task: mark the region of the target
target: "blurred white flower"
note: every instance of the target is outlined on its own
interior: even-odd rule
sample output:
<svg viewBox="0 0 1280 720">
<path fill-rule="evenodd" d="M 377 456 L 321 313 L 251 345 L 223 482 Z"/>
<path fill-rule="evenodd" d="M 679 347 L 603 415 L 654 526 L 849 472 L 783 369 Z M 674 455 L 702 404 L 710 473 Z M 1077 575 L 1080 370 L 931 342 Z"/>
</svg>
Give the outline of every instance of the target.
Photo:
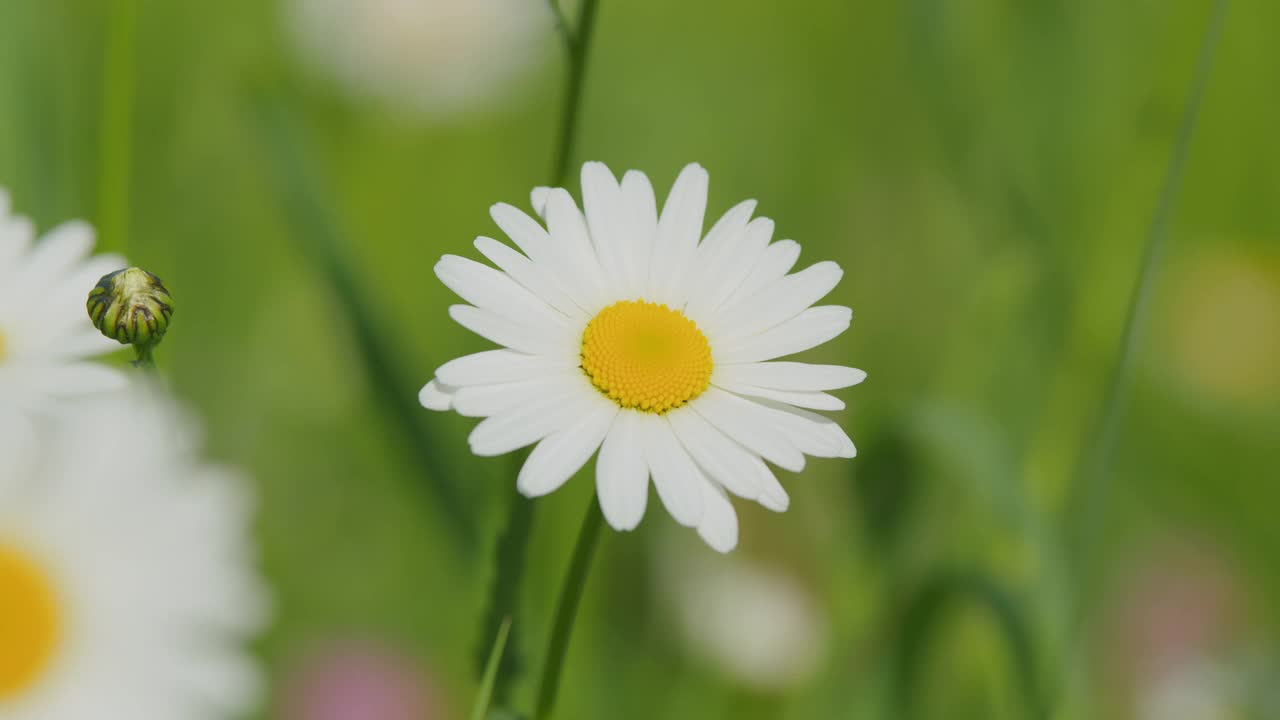
<svg viewBox="0 0 1280 720">
<path fill-rule="evenodd" d="M 664 598 L 673 603 L 682 634 L 692 654 L 748 687 L 763 692 L 783 692 L 809 681 L 821 667 L 827 654 L 828 618 L 804 585 L 795 578 L 773 567 L 742 560 L 712 562 L 674 548 L 664 554 L 663 579 L 658 585 L 672 593 Z"/>
<path fill-rule="evenodd" d="M 1245 712 L 1244 676 L 1229 667 L 1209 662 L 1202 662 L 1184 667 L 1149 687 L 1145 687 L 1139 697 L 1136 715 L 1138 720 L 1242 720 L 1248 716 Z"/>
<path fill-rule="evenodd" d="M 811 410 L 841 411 L 845 402 L 825 391 L 855 386 L 866 374 L 856 368 L 776 360 L 824 344 L 848 328 L 852 310 L 838 305 L 813 306 L 835 288 L 844 273 L 835 262 L 820 262 L 791 274 L 801 249 L 793 240 L 773 241 L 774 221 L 753 215 L 755 200 L 738 203 L 703 233 L 709 177 L 697 163 L 684 167 L 659 214 L 652 185 L 644 173 L 631 170 L 619 181 L 603 163 L 589 162 L 582 168 L 583 210 L 564 188 L 535 188 L 531 202 L 547 227 L 510 205 L 493 205 L 491 217 L 525 254 L 488 237 L 477 238 L 474 245 L 498 268 L 448 254 L 435 265 L 436 275 L 468 304 L 451 306 L 450 314 L 460 325 L 504 347 L 454 359 L 439 368 L 419 396 L 426 408 L 485 418 L 468 437 L 472 452 L 484 456 L 500 455 L 537 442 L 517 478 L 518 491 L 532 498 L 556 491 L 596 453 L 596 493 L 605 519 L 617 530 L 634 530 L 645 514 L 650 478 L 669 514 L 721 553 L 738 544 L 738 520 L 729 492 L 778 512 L 786 509 L 790 499 L 766 461 L 792 472 L 802 471 L 808 457 L 853 458 L 856 447 L 838 423 Z"/>
<path fill-rule="evenodd" d="M 86 359 L 118 349 L 120 345 L 102 336 L 93 326 L 84 307 L 89 292 L 102 275 L 124 267 L 126 261 L 115 255 L 88 256 L 94 243 L 93 229 L 83 222 L 70 222 L 56 227 L 35 244 L 33 223 L 23 217 L 10 215 L 9 195 L 0 187 L 0 419 L 11 420 L 53 407 L 68 397 L 121 387 L 125 379 L 122 373 Z"/>
<path fill-rule="evenodd" d="M 198 459 L 196 434 L 188 418 L 157 388 L 140 385 L 78 402 L 75 406 L 22 426 L 31 433 L 19 439 L 0 431 L 0 680 L 0 716 L 7 720 L 212 720 L 242 716 L 259 699 L 260 679 L 256 662 L 247 654 L 242 642 L 264 625 L 268 599 L 253 566 L 254 553 L 249 536 L 252 502 L 240 477 Z"/>
<path fill-rule="evenodd" d="M 537 67 L 547 46 L 553 16 L 545 3 L 534 0 L 285 0 L 285 19 L 305 63 L 321 74 L 329 76 L 352 95 L 384 102 L 395 109 L 444 118 L 471 110 L 485 109 L 512 96 L 511 88 Z"/>
</svg>

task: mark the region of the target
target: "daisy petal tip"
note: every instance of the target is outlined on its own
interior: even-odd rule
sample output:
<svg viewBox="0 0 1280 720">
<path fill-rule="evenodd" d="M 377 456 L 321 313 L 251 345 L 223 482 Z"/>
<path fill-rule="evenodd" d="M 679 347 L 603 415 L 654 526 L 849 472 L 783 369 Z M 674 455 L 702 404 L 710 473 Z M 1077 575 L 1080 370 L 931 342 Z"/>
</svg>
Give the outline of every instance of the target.
<svg viewBox="0 0 1280 720">
<path fill-rule="evenodd" d="M 601 510 L 607 524 L 616 531 L 621 532 L 631 532 L 638 528 L 642 518 L 624 514 L 619 512 L 618 510 L 601 503 Z"/>
<path fill-rule="evenodd" d="M 426 409 L 438 411 L 446 411 L 452 408 L 453 395 L 442 390 L 438 382 L 434 379 L 425 385 L 419 392 L 418 399 L 421 405 Z"/>
<path fill-rule="evenodd" d="M 548 201 L 554 188 L 546 186 L 537 186 L 531 192 L 530 200 L 532 208 L 539 217 L 545 218 Z"/>
<path fill-rule="evenodd" d="M 721 554 L 728 554 L 736 548 L 738 541 L 736 533 L 731 535 L 725 534 L 717 534 L 711 531 L 705 531 L 700 528 L 698 532 L 703 541 L 712 549 Z"/>
<path fill-rule="evenodd" d="M 709 173 L 699 162 L 691 162 L 684 166 L 677 178 L 677 182 L 682 178 L 686 177 L 691 180 L 698 179 L 704 182 L 709 178 Z"/>
<path fill-rule="evenodd" d="M 766 509 L 776 513 L 782 513 L 788 511 L 790 504 L 790 497 L 780 485 L 776 485 L 771 490 L 767 490 L 763 492 L 756 498 L 756 502 Z"/>
</svg>

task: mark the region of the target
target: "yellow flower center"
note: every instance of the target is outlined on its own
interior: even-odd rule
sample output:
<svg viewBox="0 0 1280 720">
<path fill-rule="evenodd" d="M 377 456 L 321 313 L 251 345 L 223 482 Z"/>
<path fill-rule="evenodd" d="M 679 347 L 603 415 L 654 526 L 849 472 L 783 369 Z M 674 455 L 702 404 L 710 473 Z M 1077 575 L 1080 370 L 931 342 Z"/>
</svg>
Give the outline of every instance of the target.
<svg viewBox="0 0 1280 720">
<path fill-rule="evenodd" d="M 601 310 L 588 324 L 584 332 L 581 351 L 582 367 L 596 388 L 621 406 L 660 414 L 680 406 L 696 397 L 708 387 L 713 367 L 709 343 L 695 323 L 678 311 L 659 304 L 637 300 L 620 301 Z"/>
<path fill-rule="evenodd" d="M 1 330 L 0 333 L 0 361 L 4 361 L 6 354 L 6 346 L 4 334 Z"/>
<path fill-rule="evenodd" d="M 0 702 L 10 699 L 33 685 L 47 667 L 59 641 L 61 626 L 59 609 L 50 579 L 32 559 L 18 548 L 7 544 L 0 538 Z"/>
</svg>

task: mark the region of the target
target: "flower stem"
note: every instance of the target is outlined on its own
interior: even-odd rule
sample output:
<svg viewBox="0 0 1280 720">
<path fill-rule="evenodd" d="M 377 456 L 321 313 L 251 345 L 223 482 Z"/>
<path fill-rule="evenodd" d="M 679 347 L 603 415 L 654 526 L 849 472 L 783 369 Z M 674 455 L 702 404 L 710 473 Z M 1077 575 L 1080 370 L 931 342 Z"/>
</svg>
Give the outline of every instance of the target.
<svg viewBox="0 0 1280 720">
<path fill-rule="evenodd" d="M 124 250 L 129 229 L 132 146 L 132 120 L 135 78 L 135 42 L 137 19 L 137 0 L 114 0 L 110 3 L 108 33 L 103 73 L 99 144 L 100 157 L 98 191 L 99 247 L 104 250 L 119 252 Z"/>
<path fill-rule="evenodd" d="M 1185 171 L 1186 162 L 1228 7 L 1228 0 L 1215 0 L 1211 16 L 1206 26 L 1191 90 L 1184 107 L 1173 151 L 1163 182 L 1158 202 L 1147 233 L 1142 260 L 1129 302 L 1119 348 L 1109 373 L 1101 411 L 1079 459 L 1073 483 L 1071 535 L 1068 546 L 1074 548 L 1076 565 L 1083 569 L 1093 543 L 1103 526 L 1108 475 L 1121 424 L 1128 405 L 1133 359 L 1147 315 L 1157 270 L 1167 239 L 1175 202 Z"/>
<path fill-rule="evenodd" d="M 551 186 L 564 186 L 568 179 L 569 165 L 576 140 L 590 40 L 595 24 L 597 0 L 584 0 L 576 32 L 557 0 L 547 0 L 555 17 L 557 31 L 564 42 L 568 56 L 566 68 L 567 80 L 560 121 L 559 136 L 550 182 Z M 511 502 L 493 558 L 493 580 L 481 629 L 479 648 L 489 648 L 502 619 L 515 615 L 525 558 L 524 552 L 532 527 L 533 507 L 527 499 L 518 496 Z M 504 703 L 511 685 L 520 671 L 518 636 L 510 639 L 495 682 L 494 697 L 496 704 Z M 515 476 L 528 458 L 528 451 L 520 451 L 511 455 L 511 475 Z"/>
<path fill-rule="evenodd" d="M 147 374 L 155 373 L 158 370 L 154 359 L 153 348 L 149 347 L 135 346 L 136 358 L 132 363 L 132 365 Z"/>
<path fill-rule="evenodd" d="M 561 591 L 540 684 L 533 720 L 549 720 L 554 706 L 563 664 L 594 554 L 597 547 L 603 522 L 603 516 L 597 501 L 593 494 L 576 543 L 570 567 Z"/>
<path fill-rule="evenodd" d="M 588 62 L 588 52 L 593 32 L 598 4 L 597 0 L 584 0 L 577 29 L 571 29 L 558 4 L 552 0 L 551 5 L 557 17 L 557 24 L 564 39 L 569 56 L 566 69 L 567 79 L 561 114 L 560 134 L 554 164 L 553 185 L 561 186 L 566 182 L 579 119 L 582 93 Z"/>
</svg>

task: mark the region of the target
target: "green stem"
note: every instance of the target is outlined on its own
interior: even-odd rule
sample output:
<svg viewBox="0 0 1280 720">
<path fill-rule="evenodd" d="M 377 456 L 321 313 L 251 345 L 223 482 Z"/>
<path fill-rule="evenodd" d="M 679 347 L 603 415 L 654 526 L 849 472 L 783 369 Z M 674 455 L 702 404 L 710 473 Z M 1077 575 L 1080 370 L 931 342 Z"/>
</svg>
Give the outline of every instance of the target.
<svg viewBox="0 0 1280 720">
<path fill-rule="evenodd" d="M 98 192 L 99 248 L 122 253 L 126 246 L 130 219 L 130 191 L 132 148 L 132 120 L 135 79 L 135 42 L 137 19 L 137 0 L 115 0 L 110 3 L 107 43 L 103 74 L 99 145 L 100 158 Z"/>
<path fill-rule="evenodd" d="M 560 4 L 557 0 L 547 0 L 555 18 L 556 29 L 568 47 L 574 43 L 574 32 Z"/>
<path fill-rule="evenodd" d="M 157 368 L 154 358 L 154 350 L 150 347 L 135 346 L 136 358 L 132 363 L 133 366 L 148 374 L 155 373 Z"/>
<path fill-rule="evenodd" d="M 559 135 L 551 178 L 551 186 L 564 186 L 568 180 L 569 165 L 576 141 L 590 41 L 595 23 L 597 0 L 585 0 L 576 33 L 557 0 L 549 0 L 549 5 L 555 16 L 557 29 L 564 42 L 568 58 L 566 69 L 567 81 L 561 114 Z M 511 503 L 493 559 L 494 572 L 485 614 L 482 620 L 479 648 L 489 648 L 489 640 L 497 631 L 502 618 L 514 616 L 523 574 L 524 552 L 532 528 L 533 506 L 528 500 L 517 496 Z M 495 682 L 495 703 L 505 703 L 511 685 L 520 671 L 519 647 L 516 637 L 512 637 Z M 511 455 L 511 476 L 515 476 L 527 459 L 528 451 Z"/>
<path fill-rule="evenodd" d="M 567 80 L 561 115 L 560 134 L 555 157 L 553 176 L 553 185 L 562 186 L 566 182 L 580 114 L 581 99 L 588 62 L 588 52 L 593 32 L 598 4 L 597 0 L 584 0 L 577 31 L 570 30 L 557 2 L 550 3 L 557 14 L 558 23 L 562 30 L 569 56 L 566 70 Z"/>
<path fill-rule="evenodd" d="M 1076 536 L 1068 538 L 1070 547 L 1075 549 L 1075 561 L 1082 569 L 1094 541 L 1103 526 L 1107 480 L 1122 421 L 1127 409 L 1134 357 L 1146 319 L 1156 273 L 1167 239 L 1176 198 L 1184 176 L 1186 163 L 1228 6 L 1228 0 L 1215 0 L 1211 16 L 1206 26 L 1191 91 L 1184 108 L 1173 152 L 1163 182 L 1157 206 L 1148 230 L 1138 276 L 1130 297 L 1119 348 L 1109 374 L 1100 414 L 1082 454 L 1075 473 L 1072 500 L 1075 519 L 1071 528 Z"/>
<path fill-rule="evenodd" d="M 594 495 L 591 500 L 576 543 L 569 571 L 562 589 L 556 613 L 540 684 L 533 720 L 549 720 L 554 706 L 563 665 L 575 621 L 603 524 L 603 516 Z"/>
</svg>

